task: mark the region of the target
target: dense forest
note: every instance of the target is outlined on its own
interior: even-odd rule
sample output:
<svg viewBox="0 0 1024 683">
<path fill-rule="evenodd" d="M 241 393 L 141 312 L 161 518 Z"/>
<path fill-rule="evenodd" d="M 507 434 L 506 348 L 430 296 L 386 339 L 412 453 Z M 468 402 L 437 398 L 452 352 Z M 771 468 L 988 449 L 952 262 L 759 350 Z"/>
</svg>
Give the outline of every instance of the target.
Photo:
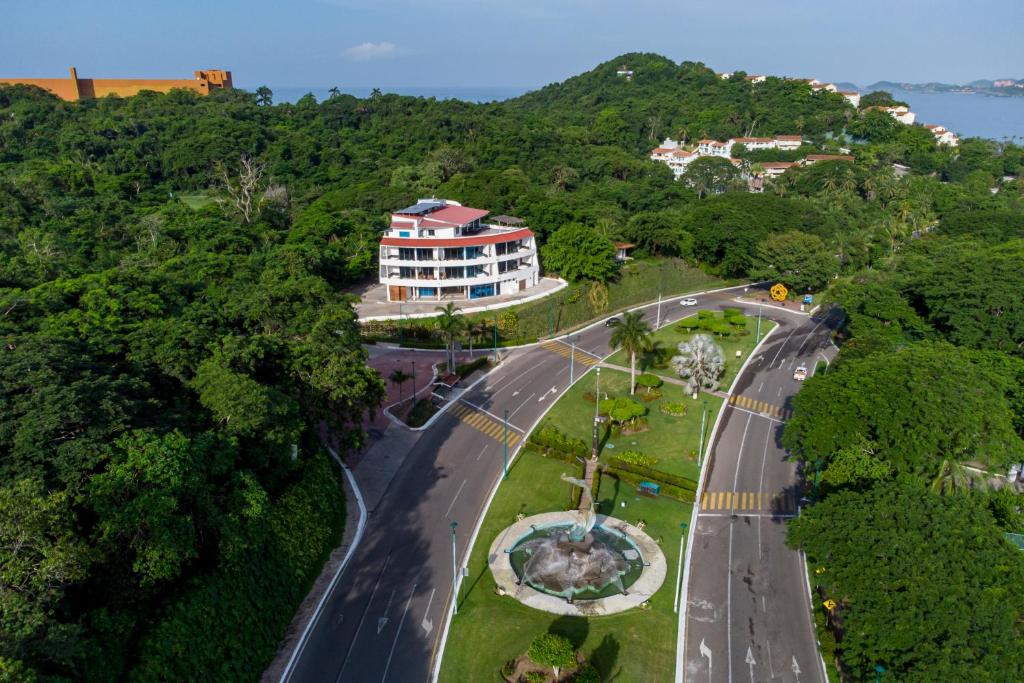
<svg viewBox="0 0 1024 683">
<path fill-rule="evenodd" d="M 848 509 L 829 500 L 862 495 L 865 507 L 916 495 L 925 524 L 936 505 L 973 506 L 961 523 L 1020 530 L 1019 512 L 1007 493 L 981 493 L 951 502 L 927 491 L 931 477 L 968 461 L 1000 467 L 1021 456 L 1024 324 L 1020 309 L 1022 185 L 1024 155 L 1018 147 L 968 139 L 957 149 L 938 148 L 928 131 L 899 125 L 883 113 L 856 111 L 839 96 L 780 78 L 753 85 L 740 73 L 725 81 L 700 64 L 631 53 L 578 76 L 507 102 L 480 104 L 375 94 L 273 104 L 271 92 L 217 91 L 204 98 L 184 91 L 67 103 L 28 86 L 0 87 L 0 680 L 254 680 L 268 663 L 290 617 L 341 531 L 345 506 L 336 469 L 319 443 L 323 432 L 344 452 L 362 444 L 362 415 L 382 398 L 381 380 L 368 367 L 347 288 L 375 273 L 376 240 L 389 210 L 431 194 L 527 219 L 553 259 L 546 267 L 575 279 L 614 279 L 615 271 L 604 266 L 612 238 L 635 242 L 638 258 L 682 258 L 716 276 L 780 278 L 798 290 L 819 290 L 840 274 L 835 297 L 849 312 L 848 341 L 834 372 L 808 383 L 787 438 L 802 459 L 827 462 L 821 517 Z M 646 154 L 666 134 L 682 139 L 800 133 L 816 151 L 853 147 L 857 162 L 824 162 L 791 171 L 759 195 L 710 168 L 679 181 Z M 883 387 L 897 372 L 911 393 L 905 404 Z M 868 389 L 887 393 L 886 416 L 863 398 Z M 899 427 L 920 417 L 927 439 L 904 435 Z M 1007 551 L 1005 581 L 1016 580 L 1020 559 Z M 963 585 L 957 605 L 983 590 L 976 579 Z M 994 539 L 976 561 L 1005 551 Z M 854 601 L 863 585 L 836 583 Z M 632 81 L 615 75 L 623 62 L 636 72 Z M 1004 622 L 1010 612 L 994 615 L 984 628 Z M 911 167 L 906 178 L 894 173 L 895 162 Z M 846 544 L 877 539 L 850 533 Z M 863 452 L 876 466 L 857 470 Z M 1012 595 L 1002 608 L 1022 613 Z"/>
</svg>

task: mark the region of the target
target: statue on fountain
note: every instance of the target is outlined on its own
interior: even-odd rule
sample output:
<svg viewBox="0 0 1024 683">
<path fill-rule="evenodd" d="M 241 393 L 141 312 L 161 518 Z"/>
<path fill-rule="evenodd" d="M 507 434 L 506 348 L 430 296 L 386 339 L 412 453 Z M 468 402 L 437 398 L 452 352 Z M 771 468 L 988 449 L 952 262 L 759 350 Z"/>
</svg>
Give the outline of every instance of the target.
<svg viewBox="0 0 1024 683">
<path fill-rule="evenodd" d="M 580 509 L 572 511 L 573 525 L 568 533 L 570 540 L 577 543 L 582 542 L 595 526 L 596 520 L 596 513 L 591 488 L 584 480 L 568 476 L 563 473 L 560 478 L 564 481 L 581 489 L 581 502 Z"/>
</svg>

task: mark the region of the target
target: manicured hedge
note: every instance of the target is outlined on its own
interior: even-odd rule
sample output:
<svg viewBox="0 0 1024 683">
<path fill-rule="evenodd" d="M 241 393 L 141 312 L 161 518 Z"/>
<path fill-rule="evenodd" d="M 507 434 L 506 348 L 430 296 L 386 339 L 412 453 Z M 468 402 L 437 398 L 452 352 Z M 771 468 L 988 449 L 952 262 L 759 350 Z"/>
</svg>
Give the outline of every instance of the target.
<svg viewBox="0 0 1024 683">
<path fill-rule="evenodd" d="M 667 484 L 695 493 L 697 486 L 697 482 L 689 478 L 664 472 L 645 466 L 631 463 L 618 457 L 613 457 L 608 461 L 613 468 L 638 475 L 656 483 Z"/>
<path fill-rule="evenodd" d="M 529 442 L 540 448 L 542 452 L 555 451 L 572 457 L 577 456 L 585 458 L 589 457 L 591 450 L 587 443 L 581 439 L 567 436 L 551 425 L 545 424 L 532 432 L 529 437 Z"/>
<path fill-rule="evenodd" d="M 484 355 L 465 363 L 456 365 L 455 372 L 460 378 L 464 378 L 473 372 L 487 365 L 489 361 L 488 356 Z"/>
<path fill-rule="evenodd" d="M 691 503 L 695 501 L 695 491 L 690 489 L 686 489 L 659 481 L 655 478 L 637 474 L 618 467 L 611 466 L 606 469 L 604 473 L 610 476 L 630 484 L 638 487 L 641 482 L 648 481 L 652 481 L 660 485 L 662 495 L 678 500 L 682 502 Z"/>
</svg>

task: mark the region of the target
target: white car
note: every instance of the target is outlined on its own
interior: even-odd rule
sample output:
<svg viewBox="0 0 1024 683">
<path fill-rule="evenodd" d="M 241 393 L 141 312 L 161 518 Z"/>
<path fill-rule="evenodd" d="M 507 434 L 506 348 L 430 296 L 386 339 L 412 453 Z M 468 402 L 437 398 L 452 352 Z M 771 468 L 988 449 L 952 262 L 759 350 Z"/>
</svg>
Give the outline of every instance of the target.
<svg viewBox="0 0 1024 683">
<path fill-rule="evenodd" d="M 696 306 L 698 303 L 697 299 L 693 298 L 685 298 L 680 301 L 680 305 L 686 307 Z"/>
<path fill-rule="evenodd" d="M 805 366 L 801 365 L 796 368 L 794 372 L 793 379 L 798 381 L 802 381 L 806 379 L 808 371 Z"/>
</svg>

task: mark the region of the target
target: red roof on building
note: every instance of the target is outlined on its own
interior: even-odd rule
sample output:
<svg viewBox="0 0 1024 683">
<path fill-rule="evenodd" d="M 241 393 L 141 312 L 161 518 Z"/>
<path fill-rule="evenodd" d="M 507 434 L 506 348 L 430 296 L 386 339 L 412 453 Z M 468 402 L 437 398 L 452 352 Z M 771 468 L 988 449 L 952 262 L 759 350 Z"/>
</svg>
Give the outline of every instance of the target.
<svg viewBox="0 0 1024 683">
<path fill-rule="evenodd" d="M 660 154 L 669 153 L 675 150 L 671 148 L 665 148 L 659 147 L 652 150 L 651 154 Z"/>
<path fill-rule="evenodd" d="M 488 234 L 476 235 L 454 238 L 416 238 L 386 237 L 382 238 L 380 244 L 384 246 L 409 247 L 451 247 L 472 246 L 497 243 L 522 239 L 533 236 L 533 232 L 528 229 L 520 229 L 496 234 Z"/>
<path fill-rule="evenodd" d="M 776 135 L 775 138 L 776 140 L 785 141 L 802 141 L 802 135 Z"/>
<path fill-rule="evenodd" d="M 848 155 L 818 154 L 811 154 L 806 157 L 806 161 L 828 161 L 833 160 L 854 161 L 856 157 Z"/>
<path fill-rule="evenodd" d="M 787 169 L 796 166 L 798 162 L 761 162 L 761 166 L 766 169 Z"/>
<path fill-rule="evenodd" d="M 773 138 L 767 137 L 741 137 L 732 139 L 734 142 L 739 143 L 764 142 L 765 143 L 773 141 Z"/>
<path fill-rule="evenodd" d="M 394 216 L 404 218 L 421 218 L 423 222 L 423 227 L 436 227 L 437 225 L 456 226 L 466 225 L 489 214 L 490 211 L 460 206 L 447 206 L 422 216 L 408 216 L 401 214 L 394 214 Z"/>
<path fill-rule="evenodd" d="M 692 156 L 693 153 L 685 150 L 673 150 L 672 155 L 678 157 L 687 157 Z"/>
</svg>

